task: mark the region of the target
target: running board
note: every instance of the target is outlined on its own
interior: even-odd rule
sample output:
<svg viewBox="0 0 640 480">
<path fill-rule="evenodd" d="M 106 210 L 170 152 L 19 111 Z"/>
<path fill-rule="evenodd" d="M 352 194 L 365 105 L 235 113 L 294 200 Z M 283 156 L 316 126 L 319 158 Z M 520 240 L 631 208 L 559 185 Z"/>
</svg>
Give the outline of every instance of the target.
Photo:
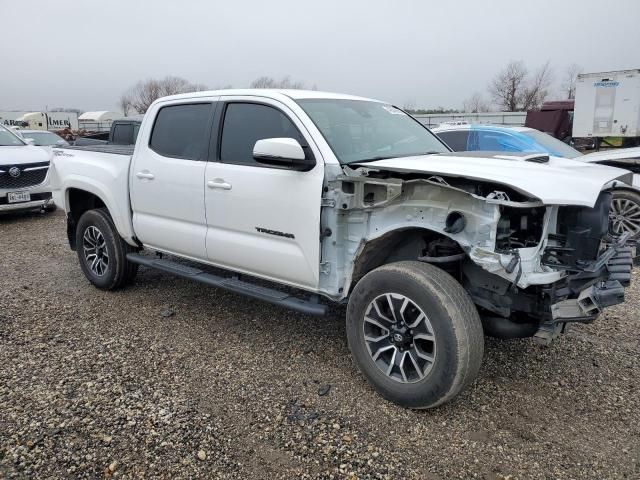
<svg viewBox="0 0 640 480">
<path fill-rule="evenodd" d="M 135 253 L 127 253 L 127 261 L 166 272 L 171 274 L 243 295 L 311 315 L 326 315 L 327 306 L 316 302 L 295 297 L 281 291 L 242 281 L 237 278 L 220 276 L 205 272 L 199 269 L 168 260 L 145 256 Z"/>
</svg>

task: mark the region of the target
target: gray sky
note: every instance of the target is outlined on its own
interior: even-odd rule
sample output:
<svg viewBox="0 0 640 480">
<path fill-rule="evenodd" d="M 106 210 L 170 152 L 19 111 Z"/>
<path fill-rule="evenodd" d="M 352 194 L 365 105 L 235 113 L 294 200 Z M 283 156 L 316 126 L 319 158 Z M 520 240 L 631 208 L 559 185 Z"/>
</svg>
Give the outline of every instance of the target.
<svg viewBox="0 0 640 480">
<path fill-rule="evenodd" d="M 42 110 L 47 106 L 93 110 L 116 109 L 121 93 L 140 79 L 176 75 L 214 88 L 225 85 L 244 87 L 261 74 L 277 77 L 287 75 L 323 90 L 356 94 L 419 107 L 457 107 L 476 90 L 485 93 L 490 78 L 511 60 L 523 60 L 531 70 L 550 60 L 558 84 L 567 65 L 576 62 L 587 72 L 640 68 L 640 0 L 546 0 L 476 1 L 288 0 L 255 1 L 139 0 L 111 0 L 99 2 L 76 0 L 0 0 L 0 110 Z"/>
</svg>

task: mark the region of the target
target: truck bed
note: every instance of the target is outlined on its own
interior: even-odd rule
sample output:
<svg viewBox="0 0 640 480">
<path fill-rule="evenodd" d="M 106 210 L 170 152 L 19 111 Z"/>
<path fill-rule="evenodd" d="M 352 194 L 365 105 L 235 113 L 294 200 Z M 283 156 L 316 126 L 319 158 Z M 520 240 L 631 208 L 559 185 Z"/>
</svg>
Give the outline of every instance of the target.
<svg viewBox="0 0 640 480">
<path fill-rule="evenodd" d="M 70 146 L 61 147 L 67 150 L 77 150 L 113 154 L 131 156 L 134 150 L 135 145 L 124 145 L 102 144 L 96 144 L 94 145 Z"/>
</svg>

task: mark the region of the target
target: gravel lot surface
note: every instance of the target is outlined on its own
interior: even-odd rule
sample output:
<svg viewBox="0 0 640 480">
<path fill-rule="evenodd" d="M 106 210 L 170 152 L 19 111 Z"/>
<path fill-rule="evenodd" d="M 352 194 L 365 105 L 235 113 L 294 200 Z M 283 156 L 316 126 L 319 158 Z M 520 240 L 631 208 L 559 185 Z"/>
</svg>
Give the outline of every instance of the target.
<svg viewBox="0 0 640 480">
<path fill-rule="evenodd" d="M 114 293 L 97 291 L 83 277 L 74 254 L 66 245 L 64 215 L 56 214 L 0 217 L 0 477 L 7 478 L 448 478 L 640 478 L 640 391 L 639 275 L 625 305 L 608 310 L 595 324 L 575 326 L 548 349 L 526 340 L 505 342 L 488 339 L 484 362 L 478 381 L 451 403 L 433 411 L 407 411 L 390 404 L 373 392 L 351 361 L 345 337 L 343 308 L 335 308 L 327 318 L 308 317 L 142 268 L 135 285 Z"/>
</svg>

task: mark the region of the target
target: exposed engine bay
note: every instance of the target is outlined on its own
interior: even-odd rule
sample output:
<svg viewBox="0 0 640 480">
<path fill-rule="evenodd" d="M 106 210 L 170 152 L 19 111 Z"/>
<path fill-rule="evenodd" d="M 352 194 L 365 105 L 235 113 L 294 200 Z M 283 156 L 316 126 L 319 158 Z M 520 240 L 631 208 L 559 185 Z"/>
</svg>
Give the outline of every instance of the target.
<svg viewBox="0 0 640 480">
<path fill-rule="evenodd" d="M 630 282 L 631 258 L 622 245 L 606 247 L 602 241 L 607 236 L 610 193 L 602 192 L 594 207 L 544 205 L 541 201 L 506 186 L 454 177 L 431 176 L 346 167 L 343 174 L 327 184 L 323 197 L 322 232 L 331 232 L 322 239 L 322 265 L 343 265 L 337 269 L 322 269 L 320 284 L 328 295 L 346 299 L 350 286 L 372 269 L 387 262 L 412 259 L 435 264 L 456 278 L 472 297 L 482 315 L 491 320 L 485 328 L 502 337 L 531 336 L 543 330 L 542 336 L 554 337 L 567 321 L 592 321 L 603 307 L 624 301 L 624 284 Z M 611 279 L 610 261 L 617 262 L 623 275 Z"/>
</svg>

